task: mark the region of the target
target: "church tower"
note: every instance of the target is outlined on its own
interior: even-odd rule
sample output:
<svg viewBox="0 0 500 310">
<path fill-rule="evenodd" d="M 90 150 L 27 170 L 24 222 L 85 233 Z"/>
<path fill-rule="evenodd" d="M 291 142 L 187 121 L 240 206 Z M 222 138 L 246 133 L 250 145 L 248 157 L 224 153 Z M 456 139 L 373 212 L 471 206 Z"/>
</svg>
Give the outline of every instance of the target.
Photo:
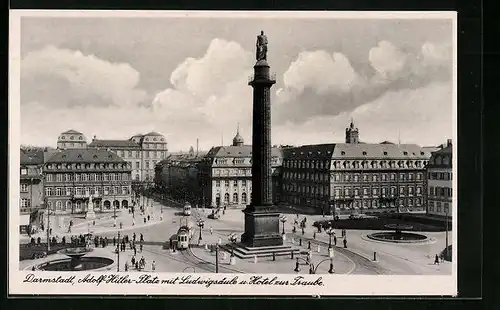
<svg viewBox="0 0 500 310">
<path fill-rule="evenodd" d="M 239 131 L 239 124 L 238 124 L 236 136 L 233 138 L 233 142 L 232 146 L 243 146 L 244 144 L 244 140 L 240 134 Z"/>
<path fill-rule="evenodd" d="M 354 123 L 352 118 L 351 121 L 350 125 L 346 130 L 345 143 L 351 144 L 355 144 L 359 143 L 359 132 L 358 128 L 355 128 Z"/>
</svg>

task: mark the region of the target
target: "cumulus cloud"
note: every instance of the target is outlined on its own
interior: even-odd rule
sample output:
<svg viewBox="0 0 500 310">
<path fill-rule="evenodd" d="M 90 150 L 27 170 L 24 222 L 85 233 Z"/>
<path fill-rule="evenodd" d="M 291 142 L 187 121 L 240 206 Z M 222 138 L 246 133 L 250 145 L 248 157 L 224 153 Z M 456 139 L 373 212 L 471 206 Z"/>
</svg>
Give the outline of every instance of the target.
<svg viewBox="0 0 500 310">
<path fill-rule="evenodd" d="M 243 49 L 238 43 L 214 38 L 202 56 L 185 58 L 170 74 L 170 84 L 155 94 L 147 94 L 138 87 L 140 73 L 130 65 L 113 63 L 92 55 L 84 55 L 78 52 L 51 47 L 29 53 L 22 61 L 22 81 L 21 130 L 23 143 L 54 145 L 59 133 L 70 128 L 84 132 L 89 139 L 95 133 L 99 138 L 118 139 L 154 130 L 165 134 L 171 150 L 188 149 L 199 137 L 202 150 L 221 144 L 221 135 L 227 145 L 236 131 L 236 124 L 240 122 L 240 131 L 247 143 L 251 143 L 252 89 L 247 84 L 254 60 L 251 53 Z M 371 74 L 357 72 L 345 54 L 322 51 L 303 51 L 283 72 L 280 86 L 272 96 L 273 130 L 273 144 L 299 144 L 343 141 L 345 128 L 350 116 L 354 116 L 364 141 L 373 142 L 392 138 L 399 128 L 402 136 L 419 143 L 440 143 L 444 135 L 451 135 L 451 52 L 450 47 L 427 42 L 417 55 L 406 53 L 390 42 L 382 41 L 366 55 L 366 65 L 372 68 Z M 136 104 L 145 101 L 152 97 L 148 105 Z"/>
<path fill-rule="evenodd" d="M 42 49 L 28 53 L 21 61 L 21 83 L 23 90 L 21 98 L 22 102 L 40 101 L 53 106 L 73 106 L 86 105 L 109 106 L 133 105 L 146 99 L 146 93 L 137 87 L 140 77 L 139 72 L 126 63 L 113 63 L 92 55 L 84 55 L 79 51 L 58 48 L 53 46 L 48 46 Z"/>
<path fill-rule="evenodd" d="M 373 71 L 364 70 L 363 73 L 354 70 L 346 56 L 339 53 L 331 55 L 323 51 L 309 52 L 302 52 L 283 75 L 284 87 L 277 90 L 276 95 L 277 102 L 275 107 L 278 123 L 292 122 L 298 124 L 306 122 L 312 118 L 328 115 L 336 116 L 342 113 L 351 111 L 358 107 L 374 100 L 389 92 L 410 89 L 418 89 L 431 83 L 451 80 L 451 69 L 452 65 L 451 44 L 439 44 L 427 42 L 422 47 L 419 53 L 415 54 L 404 52 L 392 42 L 382 41 L 368 51 L 367 62 Z"/>
</svg>

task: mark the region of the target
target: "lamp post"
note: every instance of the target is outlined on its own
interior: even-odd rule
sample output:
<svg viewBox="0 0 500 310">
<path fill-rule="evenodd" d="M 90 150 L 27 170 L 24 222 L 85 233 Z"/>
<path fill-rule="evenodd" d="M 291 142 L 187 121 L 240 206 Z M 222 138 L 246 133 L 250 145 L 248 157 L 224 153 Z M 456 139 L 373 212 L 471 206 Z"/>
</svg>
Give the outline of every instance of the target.
<svg viewBox="0 0 500 310">
<path fill-rule="evenodd" d="M 216 255 L 216 268 L 215 273 L 218 273 L 219 271 L 219 244 L 217 244 L 215 245 Z M 200 231 L 200 238 L 201 236 L 201 229 Z"/>
<path fill-rule="evenodd" d="M 46 207 L 47 213 L 47 226 L 46 230 L 47 234 L 47 255 L 49 254 L 50 250 L 50 210 L 47 199 L 45 196 L 44 203 Z"/>
<path fill-rule="evenodd" d="M 282 231 L 282 235 L 285 235 L 285 224 L 287 221 L 287 220 L 286 216 L 281 216 L 280 219 L 281 223 L 282 221 L 283 226 Z"/>
<path fill-rule="evenodd" d="M 328 273 L 332 274 L 335 273 L 333 265 L 333 258 L 331 258 L 325 259 L 319 262 L 315 265 L 313 263 L 309 262 L 303 258 L 297 256 L 295 266 L 294 272 L 299 273 L 300 271 L 300 260 L 304 261 L 309 267 L 309 273 L 312 274 L 316 274 L 319 267 L 322 263 L 326 261 L 330 261 L 330 267 L 328 271 Z"/>
<path fill-rule="evenodd" d="M 121 271 L 120 270 L 120 266 L 119 268 L 120 264 L 120 231 L 118 231 L 118 235 L 117 248 L 117 272 Z"/>
<path fill-rule="evenodd" d="M 199 233 L 199 241 L 203 240 L 202 237 L 202 230 L 204 226 L 204 220 L 202 219 L 198 219 L 197 222 L 197 226 L 200 228 Z"/>
<path fill-rule="evenodd" d="M 332 237 L 335 233 L 334 232 L 333 225 L 331 225 L 329 229 L 325 232 L 329 235 L 329 250 L 332 249 Z"/>
</svg>

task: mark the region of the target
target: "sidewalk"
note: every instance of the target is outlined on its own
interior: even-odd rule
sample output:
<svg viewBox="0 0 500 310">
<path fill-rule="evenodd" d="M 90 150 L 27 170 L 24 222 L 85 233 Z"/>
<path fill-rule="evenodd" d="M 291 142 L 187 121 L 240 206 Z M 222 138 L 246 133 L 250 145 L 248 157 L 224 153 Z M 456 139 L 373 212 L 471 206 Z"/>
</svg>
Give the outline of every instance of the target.
<svg viewBox="0 0 500 310">
<path fill-rule="evenodd" d="M 164 219 L 160 211 L 161 206 L 157 204 L 153 206 L 150 215 L 150 221 L 147 221 L 147 215 L 141 215 L 141 212 L 136 211 L 134 216 L 126 211 L 117 212 L 116 222 L 114 218 L 113 220 L 112 214 L 101 217 L 94 220 L 85 220 L 73 225 L 70 233 L 68 230 L 69 222 L 72 218 L 66 218 L 68 224 L 61 227 L 51 224 L 52 232 L 51 236 L 58 236 L 59 238 L 88 233 L 99 234 L 117 231 L 117 230 L 124 231 L 133 229 L 146 227 L 161 223 Z M 43 239 L 47 237 L 47 231 L 41 231 L 30 236 L 36 239 L 36 238 L 40 237 Z M 22 235 L 19 240 L 22 242 L 29 242 L 31 238 L 26 235 Z M 122 223 L 122 227 L 120 230 L 120 223 Z M 144 218 L 146 218 L 146 222 L 144 222 Z"/>
</svg>

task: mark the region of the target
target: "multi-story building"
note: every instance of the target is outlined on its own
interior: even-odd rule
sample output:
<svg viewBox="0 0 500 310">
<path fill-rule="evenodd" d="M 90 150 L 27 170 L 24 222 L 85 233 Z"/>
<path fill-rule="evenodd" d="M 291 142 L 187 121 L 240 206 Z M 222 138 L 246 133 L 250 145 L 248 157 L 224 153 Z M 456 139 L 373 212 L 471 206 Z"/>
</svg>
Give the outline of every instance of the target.
<svg viewBox="0 0 500 310">
<path fill-rule="evenodd" d="M 132 176 L 134 181 L 141 181 L 152 182 L 154 178 L 155 165 L 161 160 L 165 158 L 168 150 L 166 140 L 164 136 L 156 132 L 152 132 L 142 135 L 135 135 L 129 139 L 121 140 L 100 140 L 95 136 L 90 144 L 87 144 L 85 136 L 81 133 L 74 130 L 69 130 L 62 133 L 58 138 L 57 143 L 58 149 L 62 150 L 69 149 L 99 149 L 108 150 L 115 153 L 121 158 L 131 164 L 132 170 Z"/>
<path fill-rule="evenodd" d="M 85 136 L 81 133 L 77 131 L 71 129 L 62 133 L 61 134 L 58 138 L 57 143 L 57 148 L 60 149 L 82 149 L 87 148 L 87 141 Z"/>
<path fill-rule="evenodd" d="M 379 144 L 364 143 L 359 141 L 359 131 L 351 120 L 350 127 L 346 129 L 346 143 L 311 145 L 284 149 L 283 160 L 283 170 L 282 201 L 292 205 L 317 208 L 321 212 L 327 213 L 335 211 L 339 213 L 350 212 L 375 212 L 392 210 L 409 211 L 424 211 L 424 203 L 425 167 L 430 157 L 430 152 L 415 144 L 395 144 L 385 141 Z"/>
<path fill-rule="evenodd" d="M 155 183 L 156 187 L 161 189 L 167 194 L 173 198 L 179 200 L 185 200 L 197 204 L 201 204 L 203 194 L 201 188 L 199 174 L 199 164 L 202 160 L 205 153 L 200 153 L 188 152 L 190 153 L 178 154 L 173 154 L 156 165 Z"/>
<path fill-rule="evenodd" d="M 231 146 L 220 146 L 212 147 L 199 165 L 200 169 L 200 179 L 202 190 L 202 197 L 203 205 L 212 207 L 225 206 L 244 206 L 251 203 L 252 186 L 251 181 L 252 149 L 251 145 L 246 145 L 238 130 Z M 282 150 L 278 148 L 273 147 L 271 151 L 272 155 L 272 162 L 273 202 L 280 202 L 280 167 L 282 163 Z"/>
<path fill-rule="evenodd" d="M 452 181 L 453 177 L 452 166 L 452 140 L 448 140 L 446 145 L 441 149 L 432 153 L 432 155 L 427 166 L 427 186 L 428 190 L 427 203 L 427 214 L 430 215 L 451 218 L 452 214 L 451 205 L 452 207 Z"/>
<path fill-rule="evenodd" d="M 57 213 L 77 213 L 86 212 L 90 194 L 93 198 L 95 212 L 106 212 L 131 206 L 131 165 L 112 152 L 102 149 L 67 149 L 56 152 L 47 160 L 44 166 L 44 190 L 49 210 L 53 210 Z"/>
<path fill-rule="evenodd" d="M 28 152 L 20 149 L 20 198 L 19 202 L 20 210 L 20 221 L 21 233 L 26 233 L 27 231 L 28 225 L 32 224 L 32 220 L 31 215 L 33 211 L 41 209 L 43 205 L 43 178 L 42 173 L 43 169 L 43 151 L 36 151 Z"/>
</svg>

